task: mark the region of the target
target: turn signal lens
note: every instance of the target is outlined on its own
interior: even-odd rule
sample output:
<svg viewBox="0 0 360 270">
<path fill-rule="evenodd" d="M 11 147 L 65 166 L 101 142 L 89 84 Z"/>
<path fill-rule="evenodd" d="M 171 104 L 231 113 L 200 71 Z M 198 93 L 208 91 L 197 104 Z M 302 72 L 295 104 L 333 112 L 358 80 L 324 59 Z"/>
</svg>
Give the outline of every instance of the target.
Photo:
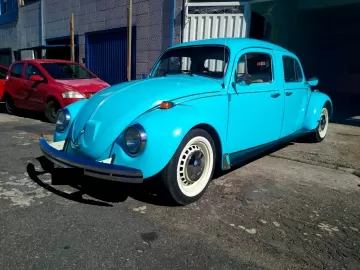
<svg viewBox="0 0 360 270">
<path fill-rule="evenodd" d="M 170 101 L 163 101 L 160 105 L 160 109 L 169 109 L 173 107 L 174 105 L 174 103 Z"/>
</svg>

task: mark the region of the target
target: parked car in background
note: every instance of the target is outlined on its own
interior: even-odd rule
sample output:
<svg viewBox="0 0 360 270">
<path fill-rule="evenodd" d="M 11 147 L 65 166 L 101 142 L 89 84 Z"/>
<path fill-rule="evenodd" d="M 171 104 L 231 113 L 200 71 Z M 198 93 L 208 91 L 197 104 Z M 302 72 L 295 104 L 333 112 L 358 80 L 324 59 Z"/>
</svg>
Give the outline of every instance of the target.
<svg viewBox="0 0 360 270">
<path fill-rule="evenodd" d="M 307 136 L 312 142 L 320 142 L 325 138 L 333 108 L 331 100 L 326 94 L 311 90 L 310 86 L 316 86 L 318 82 L 316 78 L 306 79 L 300 62 L 296 55 L 283 48 L 267 42 L 243 38 L 202 40 L 179 44 L 165 51 L 156 62 L 150 74 L 146 79 L 118 84 L 96 94 L 89 100 L 79 101 L 59 111 L 53 142 L 47 142 L 44 138 L 40 138 L 40 147 L 46 157 L 58 166 L 75 170 L 90 176 L 113 181 L 136 183 L 152 181 L 151 177 L 157 175 L 163 182 L 172 200 L 182 205 L 194 202 L 202 196 L 212 178 L 215 166 L 227 170 L 263 151 L 280 144 L 301 136 Z"/>
<path fill-rule="evenodd" d="M 3 99 L 4 91 L 4 86 L 5 82 L 8 72 L 8 68 L 4 66 L 0 65 L 0 101 L 4 100 Z"/>
<path fill-rule="evenodd" d="M 14 114 L 17 108 L 39 111 L 44 111 L 47 118 L 50 122 L 55 123 L 57 111 L 62 108 L 78 100 L 89 98 L 97 92 L 109 86 L 110 85 L 100 79 L 90 71 L 78 63 L 62 60 L 40 59 L 34 60 L 24 60 L 15 62 L 10 66 L 7 79 L 5 83 L 5 87 L 4 100 L 6 104 L 6 109 L 9 114 Z"/>
</svg>

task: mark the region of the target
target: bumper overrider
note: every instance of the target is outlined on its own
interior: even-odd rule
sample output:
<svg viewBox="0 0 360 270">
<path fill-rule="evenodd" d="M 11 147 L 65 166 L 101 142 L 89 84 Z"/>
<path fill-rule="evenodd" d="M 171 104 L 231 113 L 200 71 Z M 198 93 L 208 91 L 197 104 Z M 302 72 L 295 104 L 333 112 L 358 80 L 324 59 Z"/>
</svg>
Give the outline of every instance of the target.
<svg viewBox="0 0 360 270">
<path fill-rule="evenodd" d="M 41 150 L 46 158 L 52 162 L 56 165 L 61 168 L 74 168 L 81 169 L 85 175 L 97 178 L 114 181 L 128 183 L 143 183 L 143 173 L 139 170 L 123 166 L 101 162 L 89 160 L 63 152 L 61 147 L 57 147 L 50 144 L 41 136 L 39 140 Z"/>
</svg>

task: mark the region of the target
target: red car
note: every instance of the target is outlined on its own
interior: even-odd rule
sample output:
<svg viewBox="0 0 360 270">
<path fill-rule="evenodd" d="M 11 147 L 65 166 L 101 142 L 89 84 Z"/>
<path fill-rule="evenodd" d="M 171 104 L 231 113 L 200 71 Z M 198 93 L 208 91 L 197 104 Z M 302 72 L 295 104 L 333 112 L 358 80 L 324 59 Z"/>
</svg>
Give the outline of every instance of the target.
<svg viewBox="0 0 360 270">
<path fill-rule="evenodd" d="M 79 100 L 85 98 L 89 98 L 95 93 L 109 86 L 110 85 L 100 79 L 90 71 L 78 63 L 62 60 L 37 59 L 33 60 L 24 60 L 15 62 L 10 66 L 7 78 L 5 84 L 4 100 L 6 105 L 6 109 L 9 114 L 14 114 L 16 108 L 20 108 L 38 111 L 44 111 L 46 116 L 51 123 L 56 122 L 56 114 L 59 109 Z"/>
<path fill-rule="evenodd" d="M 1 102 L 4 94 L 4 86 L 7 74 L 8 74 L 8 68 L 4 66 L 0 65 L 0 100 Z"/>
</svg>

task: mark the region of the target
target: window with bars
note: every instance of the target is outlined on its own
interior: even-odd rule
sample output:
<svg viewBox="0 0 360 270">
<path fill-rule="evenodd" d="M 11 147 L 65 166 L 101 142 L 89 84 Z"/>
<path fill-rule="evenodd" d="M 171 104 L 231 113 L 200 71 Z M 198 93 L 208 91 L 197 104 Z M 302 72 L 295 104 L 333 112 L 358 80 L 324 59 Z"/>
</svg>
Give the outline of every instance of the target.
<svg viewBox="0 0 360 270">
<path fill-rule="evenodd" d="M 16 21 L 18 18 L 18 4 L 19 6 L 18 0 L 0 0 L 0 24 L 8 23 L 9 22 Z"/>
<path fill-rule="evenodd" d="M 244 7 L 239 5 L 240 6 L 189 6 L 188 9 L 188 14 L 243 14 L 244 12 Z"/>
</svg>

